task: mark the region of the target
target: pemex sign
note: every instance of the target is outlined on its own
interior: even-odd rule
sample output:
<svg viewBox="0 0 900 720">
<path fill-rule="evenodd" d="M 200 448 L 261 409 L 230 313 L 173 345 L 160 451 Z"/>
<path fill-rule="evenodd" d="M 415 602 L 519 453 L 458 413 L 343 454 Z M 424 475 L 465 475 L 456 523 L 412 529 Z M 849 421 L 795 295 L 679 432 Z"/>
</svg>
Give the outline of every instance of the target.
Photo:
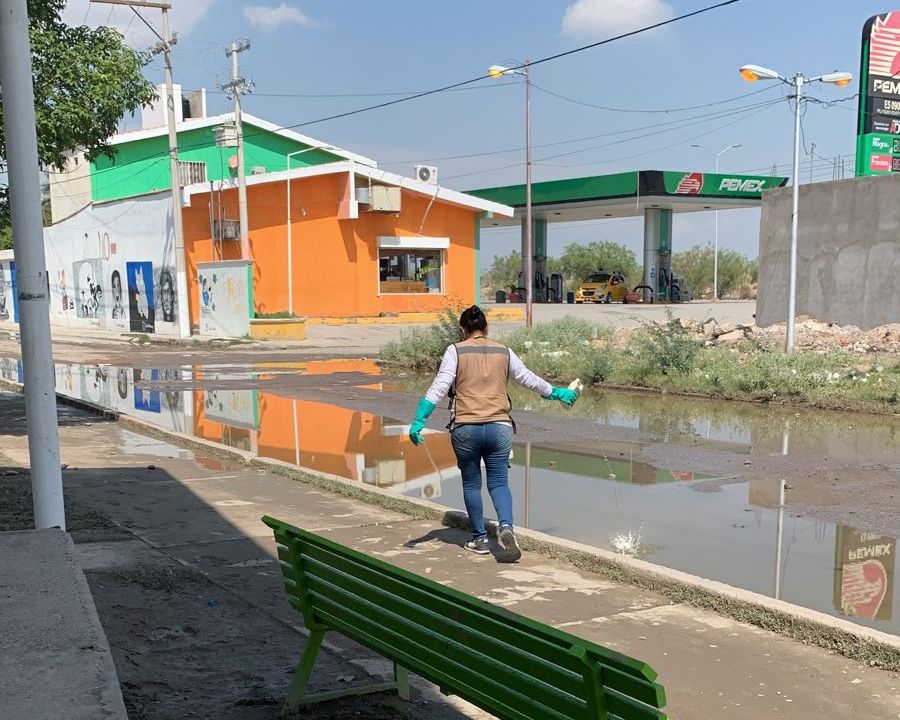
<svg viewBox="0 0 900 720">
<path fill-rule="evenodd" d="M 725 197 L 760 199 L 762 191 L 782 186 L 785 182 L 785 178 L 778 177 L 719 174 L 696 172 L 682 173 L 665 171 L 663 175 L 666 194 L 681 196 Z"/>
<path fill-rule="evenodd" d="M 900 171 L 900 11 L 893 11 L 870 17 L 864 26 L 862 36 L 861 61 L 856 160 L 856 176 L 875 175 Z"/>
</svg>

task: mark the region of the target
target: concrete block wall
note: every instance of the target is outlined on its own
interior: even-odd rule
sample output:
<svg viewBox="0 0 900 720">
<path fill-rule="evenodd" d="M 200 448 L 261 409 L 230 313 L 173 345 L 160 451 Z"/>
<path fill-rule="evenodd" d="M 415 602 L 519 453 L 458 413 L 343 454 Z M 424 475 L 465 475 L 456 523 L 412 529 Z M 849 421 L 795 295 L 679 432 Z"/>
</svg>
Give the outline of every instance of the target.
<svg viewBox="0 0 900 720">
<path fill-rule="evenodd" d="M 800 189 L 796 308 L 797 315 L 810 315 L 824 322 L 855 325 L 863 329 L 900 321 L 900 176 L 886 175 L 803 185 Z M 786 320 L 788 291 L 791 228 L 792 188 L 787 187 L 764 192 L 760 230 L 759 289 L 757 304 L 757 323 L 764 327 Z"/>
</svg>

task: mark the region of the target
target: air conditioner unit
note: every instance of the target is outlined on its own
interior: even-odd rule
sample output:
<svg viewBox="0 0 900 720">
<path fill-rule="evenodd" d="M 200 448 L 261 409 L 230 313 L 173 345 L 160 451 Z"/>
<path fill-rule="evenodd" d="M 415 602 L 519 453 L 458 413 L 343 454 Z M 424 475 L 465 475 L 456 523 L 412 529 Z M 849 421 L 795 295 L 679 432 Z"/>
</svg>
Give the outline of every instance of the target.
<svg viewBox="0 0 900 720">
<path fill-rule="evenodd" d="M 438 183 L 438 168 L 433 166 L 418 165 L 414 165 L 414 170 L 415 178 L 419 181 L 437 185 Z"/>
<path fill-rule="evenodd" d="M 214 238 L 223 241 L 235 241 L 240 239 L 240 220 L 231 220 L 225 219 L 221 223 L 217 220 L 214 221 Z"/>
<path fill-rule="evenodd" d="M 441 497 L 441 485 L 440 480 L 436 482 L 430 482 L 423 485 L 421 489 L 421 495 L 423 499 L 432 499 Z"/>
</svg>

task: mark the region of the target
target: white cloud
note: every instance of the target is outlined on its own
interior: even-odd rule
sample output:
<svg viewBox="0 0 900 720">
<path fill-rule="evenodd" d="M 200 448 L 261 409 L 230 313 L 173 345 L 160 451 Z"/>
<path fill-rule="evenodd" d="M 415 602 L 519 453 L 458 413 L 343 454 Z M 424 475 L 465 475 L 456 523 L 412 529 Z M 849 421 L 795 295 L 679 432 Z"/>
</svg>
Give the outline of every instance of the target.
<svg viewBox="0 0 900 720">
<path fill-rule="evenodd" d="M 308 28 L 314 26 L 313 21 L 303 12 L 298 8 L 284 3 L 277 6 L 249 5 L 244 8 L 243 14 L 252 26 L 265 30 L 272 30 L 284 25 L 297 25 Z"/>
<path fill-rule="evenodd" d="M 92 27 L 107 25 L 116 28 L 125 35 L 126 42 L 134 47 L 142 48 L 157 42 L 158 38 L 142 23 L 128 7 L 91 3 L 87 0 L 69 0 L 62 14 L 62 19 L 69 25 L 79 25 L 86 24 Z M 211 6 L 220 0 L 177 0 L 173 5 L 170 15 L 171 31 L 186 35 L 204 18 Z M 143 17 L 161 33 L 161 19 L 159 10 L 145 8 L 138 8 Z"/>
<path fill-rule="evenodd" d="M 663 0 L 575 0 L 567 9 L 562 21 L 562 31 L 568 35 L 600 39 L 634 30 L 669 19 L 674 15 L 672 7 Z"/>
</svg>

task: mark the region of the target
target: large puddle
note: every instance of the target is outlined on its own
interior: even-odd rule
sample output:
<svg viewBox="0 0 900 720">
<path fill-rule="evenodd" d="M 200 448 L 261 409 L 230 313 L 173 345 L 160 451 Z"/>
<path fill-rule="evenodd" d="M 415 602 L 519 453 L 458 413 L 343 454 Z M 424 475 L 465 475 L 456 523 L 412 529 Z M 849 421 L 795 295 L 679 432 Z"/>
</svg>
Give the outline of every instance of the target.
<svg viewBox="0 0 900 720">
<path fill-rule="evenodd" d="M 515 443 L 510 474 L 518 524 L 556 536 L 635 555 L 655 563 L 751 590 L 900 635 L 900 601 L 893 591 L 896 539 L 852 527 L 792 515 L 783 509 L 785 494 L 793 489 L 778 477 L 745 481 L 731 476 L 714 461 L 700 467 L 687 450 L 701 442 L 712 459 L 718 449 L 747 454 L 830 456 L 871 469 L 885 466 L 896 472 L 900 422 L 895 418 L 787 412 L 783 409 L 608 393 L 585 397 L 572 413 L 595 422 L 600 440 L 543 444 Z M 372 377 L 355 385 L 370 390 L 383 389 L 377 364 L 364 361 L 331 361 L 319 363 L 273 363 L 252 368 L 130 368 L 60 363 L 56 365 L 57 392 L 166 427 L 268 458 L 463 509 L 460 477 L 447 433 L 430 431 L 425 445 L 417 448 L 408 441 L 408 422 L 268 391 L 265 382 L 279 375 L 351 373 Z M 0 359 L 0 376 L 21 383 L 22 370 L 18 361 Z M 232 389 L 229 380 L 257 380 L 262 387 Z M 204 389 L 172 389 L 184 381 Z M 547 409 L 565 423 L 565 412 Z M 805 504 L 823 503 L 812 493 Z M 632 431 L 645 439 L 628 439 Z"/>
</svg>

